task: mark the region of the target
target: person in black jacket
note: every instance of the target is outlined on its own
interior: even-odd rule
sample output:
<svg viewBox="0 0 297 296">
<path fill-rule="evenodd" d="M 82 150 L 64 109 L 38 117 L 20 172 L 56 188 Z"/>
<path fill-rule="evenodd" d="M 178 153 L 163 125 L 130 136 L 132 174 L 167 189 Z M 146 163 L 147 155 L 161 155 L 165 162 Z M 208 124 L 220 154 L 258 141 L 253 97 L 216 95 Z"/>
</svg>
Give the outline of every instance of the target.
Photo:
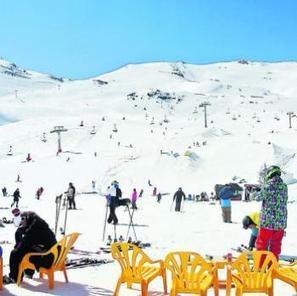
<svg viewBox="0 0 297 296">
<path fill-rule="evenodd" d="M 49 227 L 47 223 L 34 212 L 27 211 L 21 213 L 21 223 L 18 229 L 19 235 L 16 239 L 16 244 L 14 248 L 11 252 L 9 262 L 10 269 L 9 276 L 4 276 L 3 280 L 5 284 L 6 283 L 13 283 L 17 281 L 19 265 L 24 256 L 28 253 L 33 252 L 44 252 L 48 251 L 51 247 L 57 243 L 55 236 L 51 229 Z M 54 258 L 52 254 L 45 256 L 37 256 L 33 258 L 31 262 L 35 265 L 36 271 L 41 267 L 49 268 L 53 262 Z M 26 274 L 28 274 L 32 278 L 34 271 L 30 270 L 26 270 Z"/>
<path fill-rule="evenodd" d="M 173 199 L 173 201 L 176 201 L 175 210 L 176 211 L 180 212 L 181 208 L 181 205 L 182 199 L 185 200 L 185 193 L 183 192 L 181 187 L 179 187 L 177 191 L 175 193 Z"/>
<path fill-rule="evenodd" d="M 11 205 L 12 208 L 15 203 L 17 208 L 18 207 L 19 199 L 21 198 L 19 188 L 18 188 L 14 191 L 13 196 L 13 203 Z"/>
</svg>

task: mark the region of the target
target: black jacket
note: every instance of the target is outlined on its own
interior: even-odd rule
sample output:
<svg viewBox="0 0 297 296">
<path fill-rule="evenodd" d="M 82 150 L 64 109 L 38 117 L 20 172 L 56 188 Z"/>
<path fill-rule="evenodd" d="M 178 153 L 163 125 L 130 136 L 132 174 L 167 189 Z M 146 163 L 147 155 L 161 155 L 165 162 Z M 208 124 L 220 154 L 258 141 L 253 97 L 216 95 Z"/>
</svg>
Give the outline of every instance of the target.
<svg viewBox="0 0 297 296">
<path fill-rule="evenodd" d="M 185 194 L 182 190 L 178 190 L 174 195 L 173 200 L 177 199 L 176 200 L 176 202 L 181 202 L 183 197 L 184 200 L 185 198 Z"/>
</svg>

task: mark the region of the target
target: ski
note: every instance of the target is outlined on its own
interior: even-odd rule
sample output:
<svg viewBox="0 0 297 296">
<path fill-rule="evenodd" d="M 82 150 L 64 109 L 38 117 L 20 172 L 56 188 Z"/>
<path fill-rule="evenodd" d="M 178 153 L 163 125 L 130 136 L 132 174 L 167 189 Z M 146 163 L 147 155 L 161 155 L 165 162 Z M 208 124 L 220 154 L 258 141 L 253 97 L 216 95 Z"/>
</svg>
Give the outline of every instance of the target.
<svg viewBox="0 0 297 296">
<path fill-rule="evenodd" d="M 99 251 L 95 252 L 95 251 L 82 250 L 82 249 L 73 248 L 69 251 L 71 254 L 80 255 L 100 255 L 101 252 Z"/>
<path fill-rule="evenodd" d="M 74 259 L 67 260 L 66 264 L 66 268 L 69 269 L 79 268 L 92 266 L 96 266 L 104 264 L 106 264 L 114 262 L 114 260 L 108 259 L 98 259 L 86 257 L 82 258 Z"/>
</svg>

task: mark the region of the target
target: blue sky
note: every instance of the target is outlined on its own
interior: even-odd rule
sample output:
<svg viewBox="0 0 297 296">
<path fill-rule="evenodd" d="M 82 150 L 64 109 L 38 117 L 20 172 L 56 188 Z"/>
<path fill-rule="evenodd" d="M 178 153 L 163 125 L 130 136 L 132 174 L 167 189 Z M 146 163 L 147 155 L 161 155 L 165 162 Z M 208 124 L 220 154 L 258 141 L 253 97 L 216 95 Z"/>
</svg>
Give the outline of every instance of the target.
<svg viewBox="0 0 297 296">
<path fill-rule="evenodd" d="M 110 71 L 128 63 L 135 63 L 157 61 L 182 61 L 197 64 L 244 59 L 263 61 L 297 60 L 297 1 L 293 0 L 151 0 L 103 0 L 37 0 L 0 0 L 0 56 L 22 67 L 61 76 L 73 78 L 83 78 L 95 76 Z"/>
</svg>

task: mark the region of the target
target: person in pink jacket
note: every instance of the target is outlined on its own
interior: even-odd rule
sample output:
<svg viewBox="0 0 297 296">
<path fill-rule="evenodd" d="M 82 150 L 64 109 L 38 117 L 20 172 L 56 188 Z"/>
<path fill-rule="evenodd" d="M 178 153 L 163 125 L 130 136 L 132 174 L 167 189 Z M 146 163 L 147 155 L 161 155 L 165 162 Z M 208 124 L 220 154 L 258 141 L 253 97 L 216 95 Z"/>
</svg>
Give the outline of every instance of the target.
<svg viewBox="0 0 297 296">
<path fill-rule="evenodd" d="M 132 205 L 132 209 L 137 209 L 136 203 L 137 199 L 138 195 L 137 197 L 137 192 L 135 188 L 134 187 L 131 197 Z"/>
</svg>

